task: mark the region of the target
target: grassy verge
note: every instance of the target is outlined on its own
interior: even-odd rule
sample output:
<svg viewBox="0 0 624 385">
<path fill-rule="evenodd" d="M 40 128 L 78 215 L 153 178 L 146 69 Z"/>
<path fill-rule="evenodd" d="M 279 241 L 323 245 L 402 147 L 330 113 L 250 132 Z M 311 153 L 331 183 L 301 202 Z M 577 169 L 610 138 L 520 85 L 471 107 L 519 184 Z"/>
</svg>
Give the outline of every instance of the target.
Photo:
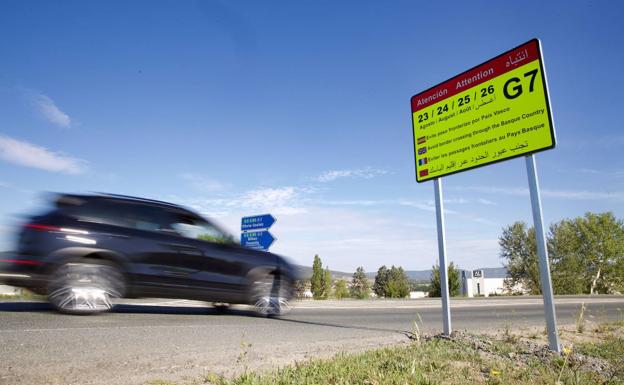
<svg viewBox="0 0 624 385">
<path fill-rule="evenodd" d="M 370 385 L 393 384 L 464 384 L 513 385 L 542 384 L 557 385 L 624 384 L 624 322 L 601 325 L 585 333 L 580 340 L 562 337 L 566 347 L 563 354 L 551 353 L 542 341 L 536 341 L 534 336 L 511 335 L 507 332 L 496 336 L 478 336 L 465 333 L 454 333 L 451 339 L 439 337 L 426 337 L 404 346 L 375 350 L 360 354 L 341 354 L 329 360 L 315 360 L 286 367 L 272 372 L 261 374 L 246 372 L 234 378 L 227 378 L 213 373 L 185 384 L 235 385 L 312 384 L 355 384 Z M 165 381 L 151 381 L 149 385 L 162 385 L 179 384 Z M 579 337 L 574 330 L 566 332 L 572 337 Z"/>
<path fill-rule="evenodd" d="M 0 294 L 0 301 L 6 301 L 33 300 L 44 300 L 47 298 L 44 296 L 36 294 L 24 289 L 20 292 L 22 293 L 14 294 Z"/>
</svg>

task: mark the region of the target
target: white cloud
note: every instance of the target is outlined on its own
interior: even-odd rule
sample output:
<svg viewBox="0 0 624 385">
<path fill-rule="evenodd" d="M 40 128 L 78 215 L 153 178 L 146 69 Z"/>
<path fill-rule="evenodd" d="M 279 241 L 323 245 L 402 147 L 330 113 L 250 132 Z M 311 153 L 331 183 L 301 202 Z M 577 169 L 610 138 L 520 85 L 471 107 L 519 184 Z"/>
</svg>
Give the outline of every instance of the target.
<svg viewBox="0 0 624 385">
<path fill-rule="evenodd" d="M 388 174 L 388 170 L 369 168 L 371 167 L 366 167 L 368 168 L 349 170 L 333 170 L 327 171 L 323 173 L 319 176 L 315 178 L 316 181 L 325 183 L 333 181 L 340 178 L 357 178 L 370 179 L 379 176 Z"/>
<path fill-rule="evenodd" d="M 624 200 L 624 192 L 620 191 L 606 192 L 598 191 L 576 190 L 557 190 L 541 189 L 540 193 L 542 197 L 557 198 L 571 200 Z M 462 187 L 458 187 L 457 190 L 468 191 L 491 194 L 499 194 L 517 196 L 528 196 L 530 191 L 526 188 L 505 188 L 491 187 L 469 186 Z"/>
<path fill-rule="evenodd" d="M 574 200 L 624 200 L 624 192 L 614 191 L 616 192 L 607 192 L 585 191 L 576 191 L 554 190 L 543 190 L 541 195 L 548 197 L 565 199 Z"/>
<path fill-rule="evenodd" d="M 438 259 L 435 219 L 434 214 L 423 217 L 419 223 L 419 231 L 414 231 L 414 226 L 405 226 L 405 217 L 389 215 L 381 217 L 377 214 L 372 214 L 347 208 L 313 206 L 305 214 L 285 216 L 275 215 L 277 220 L 270 231 L 278 239 L 272 247 L 271 251 L 292 258 L 296 263 L 311 266 L 315 253 L 321 257 L 324 265 L 339 271 L 353 272 L 357 266 L 364 266 L 366 271 L 372 272 L 382 265 L 399 265 L 411 270 L 429 269 Z M 464 268 L 475 268 L 481 266 L 499 266 L 499 248 L 496 237 L 491 239 L 464 234 L 458 239 L 456 233 L 447 233 L 448 256 L 450 260 L 460 264 Z M 240 219 L 243 213 L 233 211 L 230 216 L 218 218 L 234 234 L 240 233 Z"/>
<path fill-rule="evenodd" d="M 196 174 L 192 173 L 184 173 L 179 176 L 189 183 L 193 187 L 201 191 L 208 192 L 212 192 L 222 190 L 225 186 L 219 181 Z"/>
<path fill-rule="evenodd" d="M 426 201 L 417 201 L 417 202 L 406 200 L 399 200 L 399 204 L 403 206 L 414 207 L 424 211 L 435 212 L 436 210 L 435 202 L 430 200 Z M 454 210 L 449 209 L 445 207 L 444 212 L 445 214 L 454 215 L 459 213 Z"/>
<path fill-rule="evenodd" d="M 242 196 L 242 206 L 245 207 L 272 206 L 272 207 L 281 206 L 291 201 L 295 197 L 295 187 L 284 187 L 282 188 L 266 188 L 248 191 Z"/>
<path fill-rule="evenodd" d="M 323 200 L 317 203 L 330 206 L 375 206 L 388 204 L 391 201 L 381 200 L 354 199 L 349 199 L 345 200 Z"/>
<path fill-rule="evenodd" d="M 51 123 L 63 128 L 68 128 L 71 124 L 71 118 L 66 113 L 59 109 L 53 100 L 49 97 L 41 93 L 30 92 L 30 98 L 33 105 L 42 117 Z"/>
<path fill-rule="evenodd" d="M 497 203 L 483 198 L 479 198 L 477 201 L 478 201 L 478 203 L 485 205 L 497 205 Z"/>
<path fill-rule="evenodd" d="M 385 200 L 311 200 L 310 202 L 318 205 L 327 206 L 357 206 L 364 207 L 387 206 L 406 206 L 416 208 L 420 210 L 431 212 L 435 212 L 436 208 L 435 207 L 434 201 L 430 200 L 422 201 L 414 201 L 403 199 L 389 199 Z M 456 199 L 445 200 L 444 203 L 455 204 L 463 204 L 468 202 L 462 198 Z M 445 208 L 445 214 L 456 214 L 456 211 Z"/>
<path fill-rule="evenodd" d="M 351 272 L 361 265 L 368 271 L 374 271 L 381 265 L 400 265 L 407 269 L 428 269 L 437 259 L 437 248 L 434 204 L 426 201 L 396 199 L 378 200 L 342 200 L 330 201 L 318 200 L 311 196 L 315 191 L 292 186 L 273 188 L 260 188 L 230 197 L 190 200 L 178 198 L 174 200 L 186 204 L 220 223 L 234 235 L 240 234 L 240 218 L 247 215 L 271 213 L 278 219 L 270 231 L 279 240 L 272 246 L 271 251 L 293 258 L 296 263 L 310 265 L 315 254 L 319 254 L 325 265 L 337 270 Z M 449 255 L 453 261 L 460 262 L 462 267 L 470 268 L 498 265 L 498 245 L 496 239 L 485 239 L 480 236 L 475 237 L 462 231 L 448 232 L 449 240 Z M 411 216 L 406 217 L 403 209 L 398 213 L 394 210 L 383 215 L 376 209 L 371 211 L 368 207 L 377 205 L 404 206 L 426 211 L 416 216 L 419 221 L 414 221 Z M 486 219 L 446 209 L 446 214 L 453 215 L 459 220 L 491 225 Z M 463 199 L 458 199 L 457 203 L 463 203 Z"/>
<path fill-rule="evenodd" d="M 265 188 L 248 191 L 240 198 L 240 207 L 271 211 L 277 214 L 290 215 L 305 213 L 307 210 L 296 202 L 299 193 L 297 188 L 291 186 L 280 188 Z"/>
<path fill-rule="evenodd" d="M 444 203 L 447 204 L 467 204 L 468 202 L 469 201 L 463 198 L 453 198 L 451 199 L 444 199 Z"/>
<path fill-rule="evenodd" d="M 467 191 L 471 191 L 480 193 L 493 194 L 516 195 L 529 195 L 529 190 L 526 188 L 507 188 L 493 187 L 471 186 L 463 186 L 459 187 L 453 188 L 454 190 Z"/>
<path fill-rule="evenodd" d="M 205 215 L 214 217 L 212 214 L 216 213 L 218 217 L 228 216 L 233 212 L 241 212 L 246 211 L 245 215 L 256 214 L 267 212 L 284 215 L 293 215 L 305 213 L 306 209 L 300 202 L 300 194 L 307 191 L 291 186 L 279 188 L 262 188 L 248 191 L 242 194 L 236 196 L 208 199 L 183 199 L 177 198 L 173 200 L 186 202 L 187 205 Z"/>
<path fill-rule="evenodd" d="M 611 178 L 617 178 L 624 177 L 624 171 L 620 170 L 613 171 L 609 171 L 599 170 L 587 168 L 582 168 L 578 170 L 578 172 L 586 174 L 596 175 L 603 176 Z"/>
<path fill-rule="evenodd" d="M 23 166 L 35 168 L 53 172 L 59 172 L 69 174 L 80 174 L 85 172 L 87 168 L 87 162 L 83 160 L 71 157 L 60 152 L 53 152 L 43 147 L 9 137 L 0 134 L 0 158 L 11 163 Z"/>
</svg>

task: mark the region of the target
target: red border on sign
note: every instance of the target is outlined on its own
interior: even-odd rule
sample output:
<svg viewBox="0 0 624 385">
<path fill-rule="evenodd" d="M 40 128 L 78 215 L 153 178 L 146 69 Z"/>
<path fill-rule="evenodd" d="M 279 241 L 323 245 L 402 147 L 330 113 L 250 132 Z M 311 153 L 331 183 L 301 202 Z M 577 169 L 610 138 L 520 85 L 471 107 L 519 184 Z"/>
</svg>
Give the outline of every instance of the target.
<svg viewBox="0 0 624 385">
<path fill-rule="evenodd" d="M 538 41 L 534 39 L 512 50 L 502 54 L 486 62 L 460 74 L 444 82 L 432 87 L 427 90 L 415 95 L 411 99 L 411 103 L 412 113 L 422 109 L 478 85 L 489 81 L 497 77 L 540 58 Z M 471 80 L 475 80 L 468 83 L 466 83 Z"/>
</svg>

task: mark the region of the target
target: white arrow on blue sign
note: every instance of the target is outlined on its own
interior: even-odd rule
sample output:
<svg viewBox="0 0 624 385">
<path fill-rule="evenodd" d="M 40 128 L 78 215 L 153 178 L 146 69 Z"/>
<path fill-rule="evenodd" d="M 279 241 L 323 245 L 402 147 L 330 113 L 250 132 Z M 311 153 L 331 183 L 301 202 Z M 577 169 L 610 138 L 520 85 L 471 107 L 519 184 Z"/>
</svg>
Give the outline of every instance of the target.
<svg viewBox="0 0 624 385">
<path fill-rule="evenodd" d="M 268 231 L 253 231 L 245 232 L 241 233 L 241 245 L 250 248 L 267 251 L 276 238 Z"/>
<path fill-rule="evenodd" d="M 258 215 L 254 216 L 243 217 L 241 221 L 241 230 L 244 231 L 264 229 L 269 229 L 273 225 L 276 220 L 271 214 L 266 214 L 262 215 Z"/>
</svg>

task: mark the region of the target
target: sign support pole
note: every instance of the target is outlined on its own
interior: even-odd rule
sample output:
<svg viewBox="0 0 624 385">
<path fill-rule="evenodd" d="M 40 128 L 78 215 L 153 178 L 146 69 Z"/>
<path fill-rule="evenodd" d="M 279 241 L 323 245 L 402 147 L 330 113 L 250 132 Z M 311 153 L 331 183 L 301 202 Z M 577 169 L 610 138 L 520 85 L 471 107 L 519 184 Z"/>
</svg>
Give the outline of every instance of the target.
<svg viewBox="0 0 624 385">
<path fill-rule="evenodd" d="M 444 329 L 444 335 L 449 336 L 452 330 L 451 323 L 448 283 L 448 270 L 446 254 L 446 248 L 443 201 L 442 186 L 442 182 L 441 178 L 435 178 L 434 183 L 436 211 L 438 242 L 439 262 L 440 282 Z"/>
<path fill-rule="evenodd" d="M 543 222 L 541 200 L 539 190 L 539 184 L 536 167 L 535 156 L 532 154 L 526 157 L 527 172 L 531 199 L 535 233 L 538 254 L 539 258 L 540 278 L 544 304 L 544 310 L 546 318 L 549 343 L 549 349 L 561 353 L 561 347 L 558 336 L 551 278 Z"/>
</svg>

